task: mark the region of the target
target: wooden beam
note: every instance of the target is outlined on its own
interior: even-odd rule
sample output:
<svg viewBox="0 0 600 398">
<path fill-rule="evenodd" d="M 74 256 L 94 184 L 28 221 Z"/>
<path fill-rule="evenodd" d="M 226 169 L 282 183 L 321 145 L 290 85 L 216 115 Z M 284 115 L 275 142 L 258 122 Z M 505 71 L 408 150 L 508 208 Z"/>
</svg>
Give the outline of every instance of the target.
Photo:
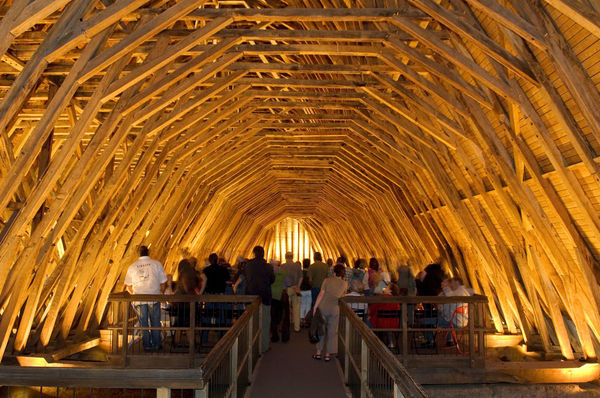
<svg viewBox="0 0 600 398">
<path fill-rule="evenodd" d="M 590 7 L 584 2 L 579 2 L 572 0 L 543 0 L 547 3 L 583 27 L 598 38 L 600 38 L 600 17 L 596 11 Z"/>
</svg>

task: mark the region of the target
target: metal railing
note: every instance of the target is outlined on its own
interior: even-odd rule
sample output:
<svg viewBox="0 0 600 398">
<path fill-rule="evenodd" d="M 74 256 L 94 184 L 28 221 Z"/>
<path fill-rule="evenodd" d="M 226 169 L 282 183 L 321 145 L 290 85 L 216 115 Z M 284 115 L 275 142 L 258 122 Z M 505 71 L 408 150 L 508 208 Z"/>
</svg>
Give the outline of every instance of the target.
<svg viewBox="0 0 600 398">
<path fill-rule="evenodd" d="M 341 301 L 347 303 L 350 309 L 357 314 L 359 318 L 369 325 L 369 329 L 386 341 L 406 366 L 426 366 L 485 367 L 485 333 L 490 331 L 486 326 L 486 313 L 487 297 L 479 295 L 453 297 L 433 296 L 429 297 L 421 296 L 345 296 Z M 378 320 L 377 324 L 371 324 L 374 319 Z"/>
<path fill-rule="evenodd" d="M 109 300 L 110 304 L 108 316 L 111 348 L 111 360 L 114 365 L 127 366 L 137 366 L 146 365 L 148 354 L 165 356 L 162 366 L 196 368 L 211 346 L 208 342 L 210 332 L 216 333 L 223 337 L 229 329 L 241 319 L 249 304 L 256 300 L 256 296 L 229 295 L 132 295 L 125 293 L 110 294 Z M 136 303 L 160 303 L 161 325 L 157 327 L 142 327 L 138 322 Z M 161 348 L 151 353 L 147 352 L 143 349 L 142 336 L 145 331 L 150 332 L 159 330 L 161 337 Z"/>
<path fill-rule="evenodd" d="M 353 397 L 372 398 L 428 397 L 427 393 L 418 385 L 400 362 L 375 335 L 347 303 L 340 301 L 340 309 L 339 342 L 338 357 L 344 373 L 344 381 Z"/>
</svg>

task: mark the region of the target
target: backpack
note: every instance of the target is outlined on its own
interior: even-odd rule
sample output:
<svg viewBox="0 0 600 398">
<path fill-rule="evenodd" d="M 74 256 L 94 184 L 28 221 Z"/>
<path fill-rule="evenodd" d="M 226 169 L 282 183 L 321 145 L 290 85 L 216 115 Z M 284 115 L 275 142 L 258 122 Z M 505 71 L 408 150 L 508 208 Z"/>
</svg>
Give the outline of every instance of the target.
<svg viewBox="0 0 600 398">
<path fill-rule="evenodd" d="M 352 281 L 357 280 L 361 282 L 361 284 L 362 284 L 364 280 L 365 272 L 363 269 L 355 268 L 356 269 L 352 269 L 352 275 L 349 284 L 350 286 L 352 283 Z"/>
</svg>

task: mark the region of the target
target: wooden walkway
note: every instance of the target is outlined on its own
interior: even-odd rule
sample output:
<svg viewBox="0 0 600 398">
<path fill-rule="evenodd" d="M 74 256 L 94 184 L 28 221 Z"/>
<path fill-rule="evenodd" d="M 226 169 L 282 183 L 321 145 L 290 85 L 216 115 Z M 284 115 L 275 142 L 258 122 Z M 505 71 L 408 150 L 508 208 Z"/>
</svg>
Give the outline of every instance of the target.
<svg viewBox="0 0 600 398">
<path fill-rule="evenodd" d="M 292 333 L 290 341 L 286 343 L 271 343 L 271 349 L 261 359 L 257 369 L 255 379 L 250 389 L 250 398 L 278 398 L 282 397 L 291 398 L 345 398 L 346 394 L 336 359 L 334 358 L 328 363 L 312 359 L 315 349 L 314 345 L 310 344 L 308 340 L 307 332 L 304 328 L 300 333 Z"/>
</svg>

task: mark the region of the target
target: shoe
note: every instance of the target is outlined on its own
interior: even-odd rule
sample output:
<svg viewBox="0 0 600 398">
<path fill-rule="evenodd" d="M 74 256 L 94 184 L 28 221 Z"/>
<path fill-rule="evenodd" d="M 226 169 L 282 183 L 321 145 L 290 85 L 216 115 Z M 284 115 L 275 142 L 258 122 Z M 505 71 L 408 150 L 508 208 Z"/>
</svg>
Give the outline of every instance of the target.
<svg viewBox="0 0 600 398">
<path fill-rule="evenodd" d="M 330 355 L 328 354 L 327 353 L 324 357 L 324 361 L 327 362 L 329 362 L 331 359 Z"/>
<path fill-rule="evenodd" d="M 312 358 L 316 360 L 321 360 L 321 355 L 319 354 L 315 354 L 311 356 L 313 357 Z"/>
</svg>

